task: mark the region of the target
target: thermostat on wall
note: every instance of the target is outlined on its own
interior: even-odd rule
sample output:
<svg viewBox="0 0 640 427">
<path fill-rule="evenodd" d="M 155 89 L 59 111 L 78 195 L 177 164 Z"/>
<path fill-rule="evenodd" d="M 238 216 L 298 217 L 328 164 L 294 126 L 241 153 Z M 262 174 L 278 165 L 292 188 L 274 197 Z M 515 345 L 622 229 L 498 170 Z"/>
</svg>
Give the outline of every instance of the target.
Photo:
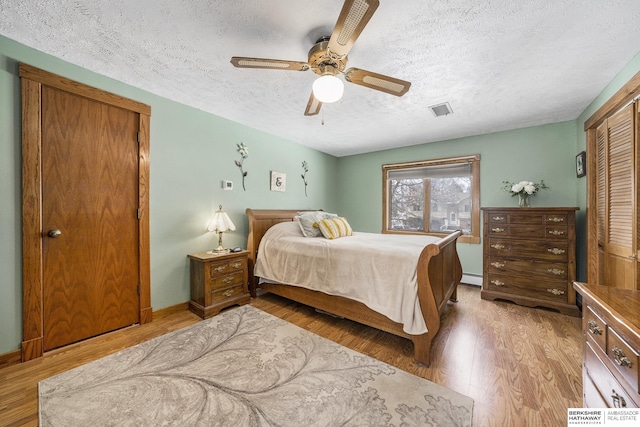
<svg viewBox="0 0 640 427">
<path fill-rule="evenodd" d="M 222 182 L 222 188 L 225 190 L 232 190 L 233 188 L 233 183 L 232 181 L 224 180 Z"/>
</svg>

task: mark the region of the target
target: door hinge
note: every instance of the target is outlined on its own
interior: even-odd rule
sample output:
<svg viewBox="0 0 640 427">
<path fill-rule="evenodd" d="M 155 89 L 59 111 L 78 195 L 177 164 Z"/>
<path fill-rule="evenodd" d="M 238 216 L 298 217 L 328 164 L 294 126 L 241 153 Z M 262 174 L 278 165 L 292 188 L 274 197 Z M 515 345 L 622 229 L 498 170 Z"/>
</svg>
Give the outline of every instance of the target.
<svg viewBox="0 0 640 427">
<path fill-rule="evenodd" d="M 140 295 L 141 293 L 141 286 L 139 283 L 137 286 L 137 294 Z"/>
<path fill-rule="evenodd" d="M 141 210 L 139 209 L 137 209 L 137 219 L 140 220 L 141 216 Z"/>
<path fill-rule="evenodd" d="M 141 133 L 139 132 L 137 132 L 137 143 L 140 144 L 141 140 Z"/>
</svg>

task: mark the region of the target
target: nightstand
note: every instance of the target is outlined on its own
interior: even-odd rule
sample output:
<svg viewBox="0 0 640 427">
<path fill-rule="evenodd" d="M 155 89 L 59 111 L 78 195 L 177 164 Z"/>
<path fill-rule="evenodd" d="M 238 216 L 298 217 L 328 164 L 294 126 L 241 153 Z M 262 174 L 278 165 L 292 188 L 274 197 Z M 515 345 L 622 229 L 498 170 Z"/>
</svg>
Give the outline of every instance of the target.
<svg viewBox="0 0 640 427">
<path fill-rule="evenodd" d="M 190 283 L 191 299 L 189 303 L 189 309 L 196 314 L 204 319 L 217 315 L 222 309 L 234 305 L 240 305 L 248 303 L 250 299 L 248 288 L 248 251 L 244 250 L 236 253 L 216 254 L 204 252 L 189 254 L 190 262 Z"/>
</svg>

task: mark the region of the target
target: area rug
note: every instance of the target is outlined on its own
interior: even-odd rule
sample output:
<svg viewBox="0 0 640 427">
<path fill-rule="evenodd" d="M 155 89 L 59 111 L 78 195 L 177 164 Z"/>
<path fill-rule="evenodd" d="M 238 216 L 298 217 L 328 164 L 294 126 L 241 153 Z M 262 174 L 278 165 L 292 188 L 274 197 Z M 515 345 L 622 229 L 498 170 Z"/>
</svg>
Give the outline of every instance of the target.
<svg viewBox="0 0 640 427">
<path fill-rule="evenodd" d="M 39 382 L 39 414 L 41 426 L 306 426 L 470 426 L 473 402 L 470 398 L 334 343 L 246 304 L 173 333 L 167 334 Z"/>
</svg>

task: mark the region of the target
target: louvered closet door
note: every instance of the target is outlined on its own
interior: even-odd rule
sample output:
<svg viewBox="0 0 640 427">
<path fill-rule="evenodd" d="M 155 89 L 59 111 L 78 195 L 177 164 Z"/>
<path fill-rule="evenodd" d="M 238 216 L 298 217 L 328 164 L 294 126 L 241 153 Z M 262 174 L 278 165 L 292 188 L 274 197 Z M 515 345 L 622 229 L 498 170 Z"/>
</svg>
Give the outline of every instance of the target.
<svg viewBox="0 0 640 427">
<path fill-rule="evenodd" d="M 597 214 L 597 225 L 596 229 L 597 241 L 597 284 L 604 285 L 606 281 L 605 274 L 605 254 L 607 222 L 607 204 L 606 189 L 607 157 L 606 159 L 607 149 L 607 120 L 596 129 L 596 138 L 597 192 L 596 204 Z"/>
<path fill-rule="evenodd" d="M 606 172 L 603 185 L 605 190 L 604 211 L 604 273 L 605 279 L 604 284 L 621 288 L 636 289 L 636 243 L 635 210 L 636 202 L 635 179 L 635 163 L 634 104 L 611 116 L 606 122 L 604 167 Z M 599 200 L 598 209 L 602 206 Z"/>
</svg>

